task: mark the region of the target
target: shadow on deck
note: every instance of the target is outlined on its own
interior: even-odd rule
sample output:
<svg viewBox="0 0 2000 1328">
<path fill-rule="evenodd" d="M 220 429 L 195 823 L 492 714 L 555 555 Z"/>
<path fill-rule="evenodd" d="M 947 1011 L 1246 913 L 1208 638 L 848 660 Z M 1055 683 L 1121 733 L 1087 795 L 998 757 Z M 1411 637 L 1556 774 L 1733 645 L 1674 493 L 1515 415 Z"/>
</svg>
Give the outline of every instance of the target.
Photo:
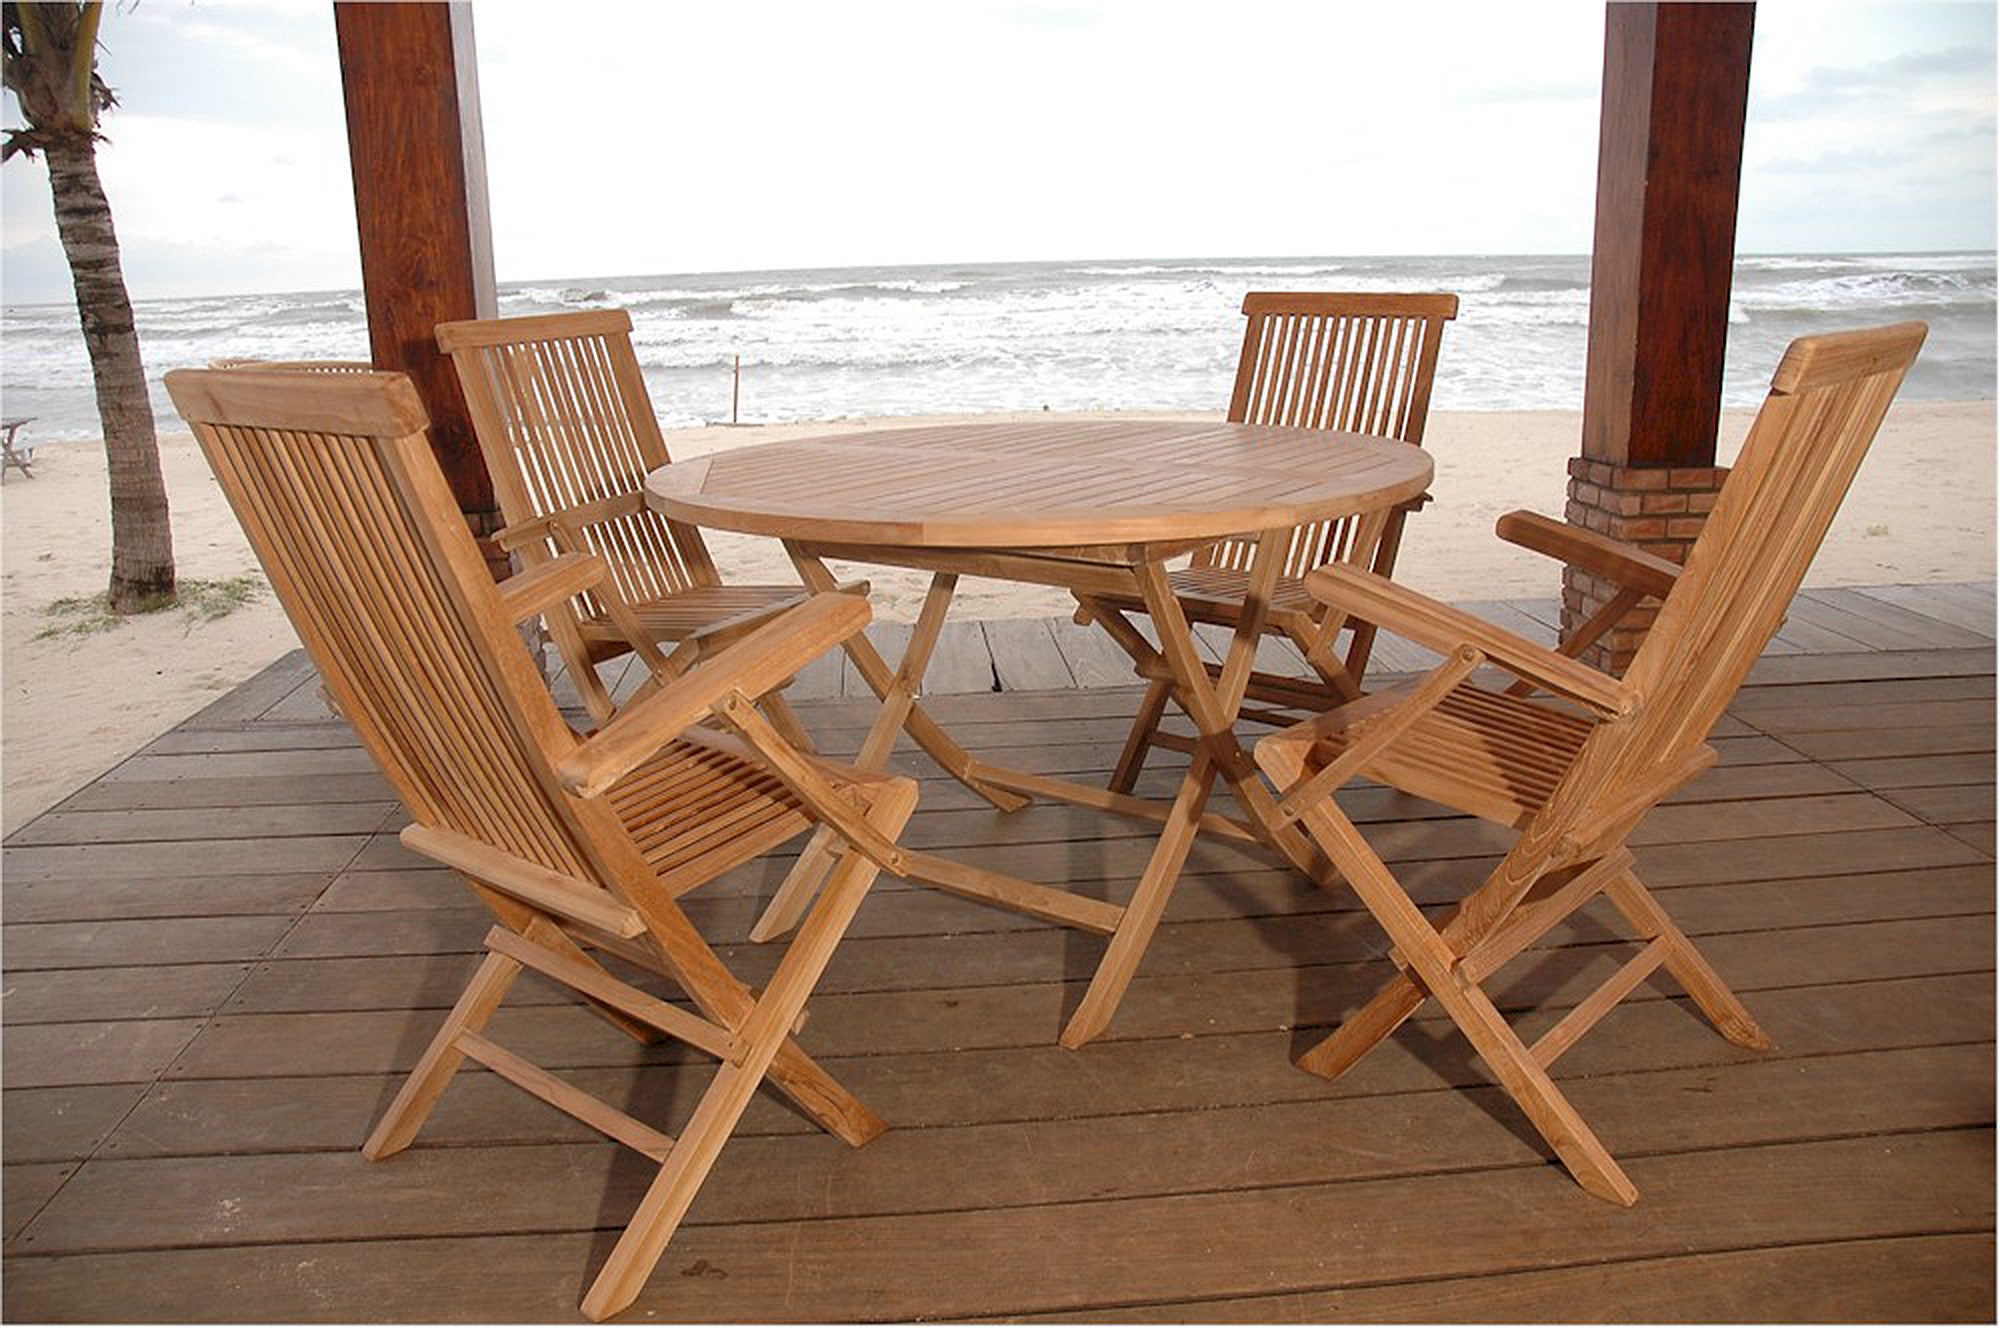
<svg viewBox="0 0 2000 1328">
<path fill-rule="evenodd" d="M 1590 1200 L 1559 1169 L 1445 1021 L 1420 1018 L 1334 1086 L 1288 1064 L 1381 979 L 1380 937 L 1350 897 L 1317 892 L 1254 850 L 1203 842 L 1110 1034 L 1076 1054 L 1053 1045 L 1098 958 L 1098 941 L 887 879 L 869 899 L 815 999 L 805 1043 L 894 1126 L 867 1149 L 849 1151 L 767 1096 L 752 1107 L 633 1315 L 737 1321 L 1008 1317 L 1125 1320 L 1990 1319 L 1994 1312 L 1994 664 L 1991 586 L 1809 592 L 1715 735 L 1723 763 L 1649 818 L 1636 837 L 1642 870 L 1780 1045 L 1766 1057 L 1737 1051 L 1664 990 L 1645 989 L 1562 1062 L 1559 1077 L 1643 1192 L 1631 1211 Z M 488 920 L 458 882 L 401 850 L 395 800 L 292 655 L 11 836 L 5 852 L 5 1306 L 9 1319 L 565 1320 L 635 1202 L 651 1168 L 481 1071 L 461 1074 L 414 1150 L 376 1166 L 357 1145 L 466 977 Z M 930 705 L 976 753 L 1087 779 L 1109 771 L 1136 693 L 1084 689 L 1061 624 L 973 624 L 994 680 L 1052 690 L 933 687 Z M 1151 827 L 1045 804 L 1003 817 L 905 754 L 926 795 L 907 838 L 1031 876 L 1118 893 L 1143 863 Z M 639 1049 L 542 988 L 495 1020 L 495 1036 L 649 1120 L 676 1121 L 697 1087 L 671 1051 Z M 1384 855 L 1442 899 L 1503 842 L 1473 820 L 1358 787 L 1343 798 Z M 1540 1024 L 1582 996 L 1623 957 L 1581 919 L 1519 960 L 1498 992 Z M 710 936 L 740 938 L 783 871 L 781 857 L 729 876 L 687 901 Z M 830 751 L 857 745 L 873 707 L 840 695 L 835 669 L 801 711 Z M 754 983 L 770 970 L 770 951 L 745 944 L 724 953 Z"/>
</svg>

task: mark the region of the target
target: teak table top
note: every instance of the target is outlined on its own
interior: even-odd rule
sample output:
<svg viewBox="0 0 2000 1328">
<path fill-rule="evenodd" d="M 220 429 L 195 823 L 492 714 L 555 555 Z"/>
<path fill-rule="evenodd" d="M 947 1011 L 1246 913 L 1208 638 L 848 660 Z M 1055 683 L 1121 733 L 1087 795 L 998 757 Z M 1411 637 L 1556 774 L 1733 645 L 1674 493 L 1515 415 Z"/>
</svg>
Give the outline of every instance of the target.
<svg viewBox="0 0 2000 1328">
<path fill-rule="evenodd" d="M 694 524 L 789 539 L 845 544 L 977 548 L 1058 548 L 1106 544 L 1196 540 L 1294 526 L 1379 508 L 1421 495 L 1432 477 L 1432 460 L 1420 447 L 1366 436 L 1273 426 L 1174 421 L 1057 421 L 1053 420 L 884 429 L 758 445 L 669 465 L 648 477 L 648 500 L 668 516 Z"/>
</svg>

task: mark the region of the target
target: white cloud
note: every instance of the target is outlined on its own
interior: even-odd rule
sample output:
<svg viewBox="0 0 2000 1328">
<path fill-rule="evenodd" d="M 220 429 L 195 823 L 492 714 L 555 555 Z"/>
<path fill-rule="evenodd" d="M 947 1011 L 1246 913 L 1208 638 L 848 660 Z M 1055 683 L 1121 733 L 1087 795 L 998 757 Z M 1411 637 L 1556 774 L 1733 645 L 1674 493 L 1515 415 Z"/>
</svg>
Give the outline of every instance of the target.
<svg viewBox="0 0 2000 1328">
<path fill-rule="evenodd" d="M 558 23 L 544 4 L 483 0 L 475 13 L 497 261 L 502 279 L 839 264 L 1001 259 L 1417 252 L 1580 252 L 1591 243 L 1604 13 L 1599 3 L 1362 5 L 1245 0 L 1231 6 L 1102 2 L 663 5 L 599 2 Z M 330 7 L 316 0 L 285 4 L 197 4 L 144 3 L 107 21 L 104 69 L 125 96 L 101 156 L 136 292 L 338 286 L 359 280 Z M 1760 6 L 1739 240 L 1745 250 L 1962 248 L 1992 241 L 1993 9 L 1988 5 L 1826 5 L 1769 0 Z M 0 201 L 6 299 L 62 299 L 42 168 L 9 162 Z"/>
</svg>

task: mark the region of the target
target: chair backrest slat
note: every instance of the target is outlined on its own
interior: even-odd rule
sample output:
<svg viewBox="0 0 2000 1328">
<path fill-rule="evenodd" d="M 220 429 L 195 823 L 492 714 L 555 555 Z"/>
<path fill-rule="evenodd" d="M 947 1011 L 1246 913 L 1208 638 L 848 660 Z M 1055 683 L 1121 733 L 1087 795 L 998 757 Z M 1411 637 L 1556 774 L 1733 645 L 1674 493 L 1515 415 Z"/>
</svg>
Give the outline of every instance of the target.
<svg viewBox="0 0 2000 1328">
<path fill-rule="evenodd" d="M 554 782 L 551 754 L 573 741 L 519 636 L 507 624 L 495 589 L 428 445 L 422 406 L 402 375 L 367 373 L 317 375 L 247 369 L 170 373 L 167 383 L 329 689 L 418 822 L 462 834 L 554 871 L 591 880 L 599 875 L 572 810 Z"/>
<path fill-rule="evenodd" d="M 624 310 L 594 310 L 570 314 L 446 323 L 437 328 L 438 343 L 454 360 L 503 514 L 510 524 L 542 518 L 608 499 L 640 495 L 646 474 L 670 461 L 631 341 L 631 320 Z M 637 505 L 625 515 L 589 524 L 581 533 L 585 547 L 607 558 L 622 593 L 634 603 L 646 603 L 697 585 L 718 584 L 714 565 L 698 532 Z"/>
<path fill-rule="evenodd" d="M 1228 416 L 1229 421 L 1355 432 L 1422 445 L 1444 324 L 1457 316 L 1458 296 L 1440 293 L 1251 292 L 1244 300 L 1245 333 Z M 1368 561 L 1375 551 L 1356 547 L 1356 521 L 1343 519 L 1303 527 L 1295 533 L 1282 572 L 1293 577 L 1333 560 Z M 1196 564 L 1240 570 L 1247 566 L 1252 544 L 1233 539 L 1196 553 Z"/>
<path fill-rule="evenodd" d="M 374 372 L 373 365 L 367 361 L 331 360 L 268 360 L 238 357 L 211 359 L 209 368 L 221 370 L 249 369 L 292 372 L 310 374 L 337 374 Z"/>
</svg>

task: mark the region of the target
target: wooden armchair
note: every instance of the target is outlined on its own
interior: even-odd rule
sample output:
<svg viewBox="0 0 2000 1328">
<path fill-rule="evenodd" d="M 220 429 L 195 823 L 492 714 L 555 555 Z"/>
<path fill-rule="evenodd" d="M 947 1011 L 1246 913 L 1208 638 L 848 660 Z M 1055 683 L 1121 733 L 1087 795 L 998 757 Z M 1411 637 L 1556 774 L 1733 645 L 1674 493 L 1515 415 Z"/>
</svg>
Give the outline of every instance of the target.
<svg viewBox="0 0 2000 1328">
<path fill-rule="evenodd" d="M 659 1171 L 582 1303 L 594 1320 L 618 1312 L 635 1298 L 758 1085 L 767 1079 L 820 1125 L 853 1146 L 868 1142 L 884 1125 L 790 1039 L 810 992 L 879 868 L 902 862 L 895 840 L 916 802 L 913 782 L 832 765 L 789 746 L 752 702 L 865 625 L 865 599 L 819 595 L 768 619 L 690 669 L 657 682 L 585 739 L 564 723 L 515 625 L 584 593 L 625 616 L 606 561 L 585 552 L 551 557 L 496 587 L 426 443 L 427 416 L 406 377 L 378 372 L 317 375 L 241 369 L 169 373 L 167 388 L 196 435 L 281 600 L 346 716 L 413 816 L 401 839 L 411 850 L 457 870 L 496 916 L 477 972 L 362 1149 L 373 1160 L 406 1148 L 466 1057 L 658 1163 Z M 524 969 L 559 983 L 630 1035 L 675 1037 L 721 1062 L 677 1139 L 594 1098 L 488 1037 L 487 1024 Z M 839 859 L 828 884 L 761 994 L 732 977 L 677 902 L 688 891 L 817 824 L 835 831 Z M 606 971 L 600 953 L 671 979 L 694 1007 L 668 1003 Z"/>
<path fill-rule="evenodd" d="M 698 529 L 666 519 L 645 506 L 644 476 L 670 461 L 630 339 L 631 319 L 625 310 L 611 309 L 533 317 L 449 322 L 436 327 L 438 346 L 453 359 L 506 526 L 494 538 L 530 567 L 563 553 L 594 552 L 609 564 L 614 583 L 652 640 L 688 646 L 674 654 L 675 668 L 805 598 L 799 585 L 723 585 Z M 589 709 L 601 719 L 614 708 L 592 666 L 631 649 L 625 633 L 587 593 L 578 602 L 576 620 L 551 618 L 547 625 Z M 807 737 L 778 693 L 760 703 L 789 740 L 810 750 Z M 840 586 L 843 591 L 866 594 L 866 582 Z"/>
<path fill-rule="evenodd" d="M 1281 816 L 1301 822 L 1389 935 L 1398 976 L 1299 1062 L 1311 1072 L 1334 1078 L 1435 996 L 1575 1178 L 1591 1193 L 1629 1205 L 1637 1190 L 1549 1077 L 1549 1066 L 1622 999 L 1663 966 L 1726 1039 L 1751 1050 L 1770 1045 L 1755 1021 L 1635 874 L 1626 840 L 1651 808 L 1717 760 L 1705 739 L 1780 623 L 1927 330 L 1920 322 L 1794 341 L 1775 373 L 1770 394 L 1685 568 L 1666 590 L 1659 617 L 1622 681 L 1350 565 L 1324 567 L 1305 578 L 1313 595 L 1446 655 L 1445 662 L 1420 682 L 1353 702 L 1261 740 L 1255 759 L 1282 791 Z M 1428 920 L 1331 796 L 1357 774 L 1521 832 L 1501 862 L 1436 923 Z M 1482 985 L 1528 945 L 1597 897 L 1607 898 L 1641 945 L 1637 955 L 1529 1045 L 1504 1020 Z M 1482 662 L 1514 674 L 1526 687 L 1497 693 L 1468 681 Z M 1523 691 L 1553 692 L 1563 705 L 1536 704 Z"/>
<path fill-rule="evenodd" d="M 1305 293 L 1251 292 L 1244 299 L 1245 334 L 1227 420 L 1361 433 L 1422 445 L 1444 324 L 1457 316 L 1459 299 L 1451 294 Z M 1374 626 L 1352 618 L 1323 632 L 1327 613 L 1306 591 L 1302 578 L 1311 569 L 1335 561 L 1369 568 L 1386 577 L 1392 572 L 1407 514 L 1421 506 L 1420 500 L 1374 521 L 1351 517 L 1296 529 L 1269 605 L 1264 632 L 1293 641 L 1319 675 L 1318 682 L 1254 672 L 1245 697 L 1284 710 L 1315 708 L 1357 697 L 1374 640 Z M 1168 578 L 1190 622 L 1234 626 L 1243 608 L 1253 538 L 1222 541 L 1194 553 L 1189 566 Z M 1109 786 L 1130 793 L 1152 746 L 1191 750 L 1188 741 L 1158 731 L 1171 692 L 1167 682 L 1150 683 Z M 1241 716 L 1271 723 L 1291 722 L 1257 706 L 1245 706 Z M 1143 613 L 1137 600 L 1118 600 L 1117 607 Z M 1344 656 L 1336 648 L 1343 629 L 1349 637 Z"/>
</svg>

